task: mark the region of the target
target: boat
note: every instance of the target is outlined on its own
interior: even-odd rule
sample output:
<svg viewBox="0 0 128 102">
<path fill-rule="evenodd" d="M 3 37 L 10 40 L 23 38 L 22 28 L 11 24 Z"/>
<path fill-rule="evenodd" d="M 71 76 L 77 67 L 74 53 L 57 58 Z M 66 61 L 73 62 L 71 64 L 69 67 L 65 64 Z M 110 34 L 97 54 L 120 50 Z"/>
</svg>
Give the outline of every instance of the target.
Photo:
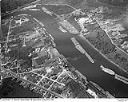
<svg viewBox="0 0 128 102">
<path fill-rule="evenodd" d="M 117 74 L 115 74 L 115 79 L 116 79 L 123 82 L 123 83 L 128 84 L 128 79 L 124 77 Z"/>
<path fill-rule="evenodd" d="M 111 75 L 115 75 L 115 72 L 110 69 L 106 68 L 102 65 L 100 67 L 102 70 L 103 71 Z"/>
</svg>

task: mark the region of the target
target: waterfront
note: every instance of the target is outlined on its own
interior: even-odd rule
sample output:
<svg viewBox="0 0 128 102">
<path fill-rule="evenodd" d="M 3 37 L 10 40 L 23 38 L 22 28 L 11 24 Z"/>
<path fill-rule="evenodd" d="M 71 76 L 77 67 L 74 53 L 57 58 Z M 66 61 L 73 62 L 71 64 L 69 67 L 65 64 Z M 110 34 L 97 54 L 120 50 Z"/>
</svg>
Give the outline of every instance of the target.
<svg viewBox="0 0 128 102">
<path fill-rule="evenodd" d="M 65 56 L 72 65 L 84 75 L 88 78 L 87 79 L 92 81 L 96 83 L 100 86 L 107 91 L 108 91 L 113 95 L 117 97 L 127 97 L 128 90 L 125 89 L 127 89 L 127 85 L 121 82 L 122 81 L 115 80 L 113 76 L 109 75 L 108 74 L 103 72 L 100 68 L 100 64 L 102 63 L 109 66 L 108 68 L 115 68 L 117 67 L 113 65 L 109 63 L 111 62 L 106 61 L 106 63 L 103 61 L 107 59 L 104 59 L 101 63 L 101 60 L 97 61 L 94 61 L 97 63 L 93 64 L 89 61 L 87 57 L 86 57 L 82 54 L 74 47 L 72 42 L 71 42 L 70 38 L 72 35 L 68 33 L 64 34 L 58 30 L 59 29 L 53 30 L 55 29 L 53 25 L 54 24 L 50 24 L 53 26 L 51 28 L 49 24 L 47 29 L 49 29 L 48 31 L 53 35 L 55 39 L 55 43 L 57 44 L 57 48 L 61 54 L 62 53 Z M 85 44 L 86 49 L 93 54 L 94 54 L 95 51 L 91 49 L 87 46 Z M 119 73 L 121 72 L 115 71 Z M 99 58 L 99 56 L 96 57 Z M 103 57 L 102 58 L 103 60 Z M 112 82 L 114 83 L 111 83 Z"/>
<path fill-rule="evenodd" d="M 109 68 L 114 69 L 115 72 L 120 74 L 124 72 L 119 71 L 117 67 L 105 59 L 97 52 L 85 41 L 79 38 L 78 36 L 70 34 L 71 33 L 64 33 L 59 30 L 59 25 L 57 25 L 56 20 L 52 17 L 46 14 L 47 13 L 43 13 L 40 11 L 35 11 L 37 12 L 31 11 L 22 11 L 14 14 L 15 15 L 19 13 L 27 13 L 31 15 L 36 18 L 44 24 L 48 32 L 54 37 L 57 47 L 56 47 L 60 53 L 64 55 L 72 65 L 84 75 L 88 78 L 87 79 L 92 81 L 96 83 L 100 86 L 105 90 L 110 92 L 110 93 L 116 97 L 128 97 L 128 92 L 127 85 L 119 81 L 114 79 L 114 77 L 108 74 L 103 72 L 100 68 L 100 64 L 102 64 Z M 89 52 L 90 55 L 96 59 L 95 64 L 90 63 L 90 61 L 77 50 L 74 46 L 70 38 L 74 36 L 75 36 L 76 39 L 80 41 L 80 43 L 83 43 L 83 46 L 86 51 Z"/>
</svg>

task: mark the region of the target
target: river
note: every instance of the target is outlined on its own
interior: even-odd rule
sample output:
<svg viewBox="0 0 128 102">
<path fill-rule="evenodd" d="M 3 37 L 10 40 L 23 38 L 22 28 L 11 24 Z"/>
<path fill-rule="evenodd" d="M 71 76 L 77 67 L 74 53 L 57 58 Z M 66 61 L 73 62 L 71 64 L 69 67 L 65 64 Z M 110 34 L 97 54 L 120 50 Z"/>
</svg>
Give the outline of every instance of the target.
<svg viewBox="0 0 128 102">
<path fill-rule="evenodd" d="M 125 74 L 114 65 L 107 60 L 96 51 L 84 40 L 79 37 L 80 36 L 70 34 L 68 31 L 68 33 L 64 33 L 59 30 L 59 27 L 56 22 L 55 18 L 50 16 L 43 12 L 39 11 L 33 12 L 35 11 L 29 11 L 25 10 L 27 11 L 22 11 L 11 14 L 14 16 L 18 14 L 25 13 L 32 15 L 34 17 L 40 21 L 44 24 L 47 31 L 54 37 L 57 47 L 56 47 L 60 53 L 64 55 L 73 66 L 84 75 L 86 76 L 88 80 L 90 80 L 94 82 L 100 86 L 105 90 L 110 92 L 113 96 L 118 97 L 124 97 L 122 98 L 128 97 L 128 85 L 127 85 L 122 82 L 115 79 L 114 78 L 114 77 L 104 72 L 100 69 L 100 65 L 102 64 L 109 68 L 114 70 L 118 74 L 126 76 Z M 95 59 L 96 59 L 94 64 L 90 62 L 89 62 L 88 58 L 79 52 L 75 47 L 70 39 L 70 38 L 74 36 L 75 36 L 76 40 L 77 39 L 86 51 Z"/>
</svg>

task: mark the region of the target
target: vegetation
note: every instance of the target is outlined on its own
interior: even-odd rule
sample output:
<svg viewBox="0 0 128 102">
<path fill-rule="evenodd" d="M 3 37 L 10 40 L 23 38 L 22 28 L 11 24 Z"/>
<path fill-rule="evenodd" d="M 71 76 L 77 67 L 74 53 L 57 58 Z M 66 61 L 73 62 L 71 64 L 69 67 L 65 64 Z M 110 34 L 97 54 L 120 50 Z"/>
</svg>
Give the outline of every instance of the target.
<svg viewBox="0 0 128 102">
<path fill-rule="evenodd" d="M 110 40 L 103 30 L 98 29 L 96 30 L 95 30 L 89 33 L 91 34 L 87 35 L 86 34 L 86 38 L 91 42 L 89 43 L 92 43 L 95 47 L 96 48 L 104 54 L 106 55 L 106 57 L 113 61 L 113 62 L 117 64 L 122 68 L 128 72 L 128 60 L 127 55 L 117 48 L 116 47 L 116 46 L 112 44 Z"/>
<path fill-rule="evenodd" d="M 67 4 L 72 6 L 76 8 L 82 7 L 80 6 L 82 5 L 87 1 L 85 0 L 42 0 L 42 4 Z"/>
<path fill-rule="evenodd" d="M 61 4 L 65 3 L 65 0 L 41 0 L 42 4 Z"/>
<path fill-rule="evenodd" d="M 127 56 L 124 56 L 120 50 L 119 52 L 118 48 L 115 52 L 107 54 L 106 56 L 120 66 L 125 70 L 128 72 L 128 60 Z"/>
<path fill-rule="evenodd" d="M 70 13 L 74 11 L 74 9 L 68 6 L 64 5 L 56 5 L 58 6 L 54 5 L 49 5 L 51 6 L 48 5 L 43 6 L 45 7 L 49 10 L 54 12 L 55 13 L 59 15 L 64 14 Z"/>
<path fill-rule="evenodd" d="M 77 8 L 85 1 L 87 0 L 66 0 L 66 3 L 72 6 Z"/>
<path fill-rule="evenodd" d="M 2 0 L 1 3 L 2 7 L 1 5 L 1 13 L 6 13 L 13 10 L 18 9 L 16 8 L 26 5 L 24 4 L 28 4 L 37 0 Z"/>
<path fill-rule="evenodd" d="M 72 82 L 71 80 L 68 84 L 68 87 L 70 87 L 72 94 L 73 92 L 73 97 L 84 98 L 93 97 L 91 95 L 87 94 L 86 89 L 87 88 L 85 88 L 78 83 L 72 80 Z"/>
<path fill-rule="evenodd" d="M 108 4 L 115 6 L 121 6 L 122 7 L 127 5 L 128 4 L 128 0 L 97 0 L 100 2 Z"/>
<path fill-rule="evenodd" d="M 107 36 L 103 30 L 97 30 L 97 33 L 96 31 L 92 32 L 92 36 L 90 36 L 90 34 L 86 37 L 94 46 L 104 54 L 106 54 L 111 53 L 115 51 L 115 47 L 111 42 L 109 38 Z"/>
</svg>

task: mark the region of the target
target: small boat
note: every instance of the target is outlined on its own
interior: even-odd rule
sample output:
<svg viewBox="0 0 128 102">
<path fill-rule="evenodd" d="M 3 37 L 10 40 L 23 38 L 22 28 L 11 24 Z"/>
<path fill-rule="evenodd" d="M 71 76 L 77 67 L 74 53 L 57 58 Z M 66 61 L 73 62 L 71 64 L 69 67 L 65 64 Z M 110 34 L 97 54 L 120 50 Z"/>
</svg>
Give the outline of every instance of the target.
<svg viewBox="0 0 128 102">
<path fill-rule="evenodd" d="M 110 69 L 106 68 L 102 65 L 100 67 L 102 70 L 103 71 L 111 75 L 115 75 L 115 72 Z"/>
</svg>

